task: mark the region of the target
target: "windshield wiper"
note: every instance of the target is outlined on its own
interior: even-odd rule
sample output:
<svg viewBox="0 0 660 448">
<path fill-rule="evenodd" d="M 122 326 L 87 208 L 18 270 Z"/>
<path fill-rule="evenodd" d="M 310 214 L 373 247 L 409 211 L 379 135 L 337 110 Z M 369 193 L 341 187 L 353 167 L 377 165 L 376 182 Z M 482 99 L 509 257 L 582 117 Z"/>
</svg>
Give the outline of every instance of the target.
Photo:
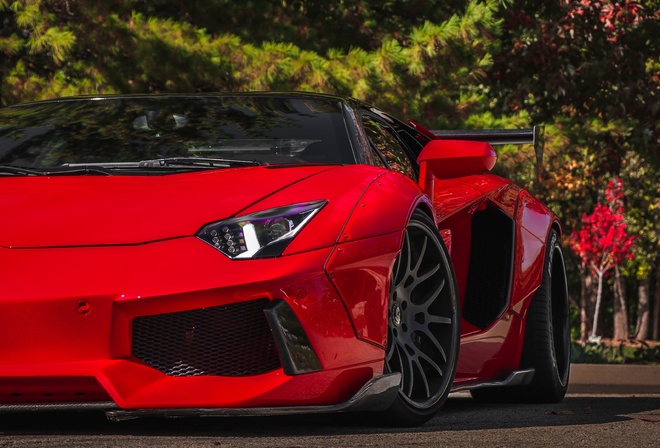
<svg viewBox="0 0 660 448">
<path fill-rule="evenodd" d="M 25 168 L 18 166 L 4 165 L 0 165 L 0 175 L 5 173 L 26 176 L 80 176 L 100 174 L 107 176 L 112 176 L 112 172 L 105 168 L 98 166 L 56 167 L 49 167 L 48 169 L 38 168 Z"/>
<path fill-rule="evenodd" d="M 54 175 L 96 175 L 98 174 L 110 176 L 114 174 L 108 169 L 103 167 L 87 166 L 82 167 L 70 168 L 57 168 L 50 171 L 44 172 L 45 175 L 53 176 Z"/>
<path fill-rule="evenodd" d="M 101 167 L 77 167 L 72 169 L 67 167 L 63 168 L 59 167 L 53 167 L 46 170 L 42 169 L 27 168 L 8 165 L 0 165 L 0 175 L 7 174 L 13 175 L 36 176 L 46 176 L 69 175 L 95 175 L 99 174 L 106 175 L 113 175 L 110 171 Z"/>
<path fill-rule="evenodd" d="M 204 168 L 214 168 L 242 166 L 254 166 L 267 165 L 267 163 L 259 160 L 243 160 L 219 158 L 179 157 L 174 157 L 170 158 L 165 158 L 145 160 L 133 162 L 103 162 L 81 163 L 66 163 L 61 167 L 85 169 L 115 170 L 150 169 L 154 168 L 156 169 L 181 167 Z"/>
<path fill-rule="evenodd" d="M 243 160 L 216 158 L 183 158 L 166 158 L 140 161 L 136 162 L 103 162 L 81 163 L 66 163 L 60 166 L 44 168 L 31 168 L 9 165 L 0 165 L 0 175 L 39 176 L 74 175 L 114 175 L 123 170 L 150 170 L 155 169 L 166 170 L 174 168 L 208 169 L 219 168 L 226 168 L 240 166 L 254 166 L 269 165 L 265 162 L 257 160 Z"/>
<path fill-rule="evenodd" d="M 221 158 L 182 157 L 174 157 L 170 158 L 164 158 L 160 159 L 146 160 L 139 162 L 139 167 L 164 167 L 187 166 L 206 168 L 228 167 L 243 166 L 257 166 L 268 165 L 267 163 L 259 160 L 245 160 Z"/>
<path fill-rule="evenodd" d="M 0 165 L 0 175 L 43 175 L 43 172 L 27 168 L 9 165 Z"/>
</svg>

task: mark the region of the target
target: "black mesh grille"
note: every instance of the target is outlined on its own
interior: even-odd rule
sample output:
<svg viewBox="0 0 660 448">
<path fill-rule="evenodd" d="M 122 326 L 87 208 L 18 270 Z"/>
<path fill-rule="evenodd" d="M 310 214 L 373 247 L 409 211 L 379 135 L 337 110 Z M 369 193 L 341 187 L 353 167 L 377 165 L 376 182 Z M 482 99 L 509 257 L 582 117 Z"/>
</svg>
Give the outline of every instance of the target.
<svg viewBox="0 0 660 448">
<path fill-rule="evenodd" d="M 132 329 L 132 354 L 152 367 L 170 376 L 199 376 L 203 375 L 224 376 L 239 376 L 260 374 L 280 367 L 280 361 L 273 337 L 263 311 L 270 301 L 264 299 L 229 305 L 157 315 L 134 318 Z"/>
</svg>

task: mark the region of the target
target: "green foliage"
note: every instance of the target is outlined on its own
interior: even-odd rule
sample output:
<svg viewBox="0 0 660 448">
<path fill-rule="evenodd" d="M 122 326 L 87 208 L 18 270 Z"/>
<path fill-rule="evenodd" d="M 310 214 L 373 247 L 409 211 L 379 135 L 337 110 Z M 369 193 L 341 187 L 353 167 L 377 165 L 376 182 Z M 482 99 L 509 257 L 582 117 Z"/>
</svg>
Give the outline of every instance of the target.
<svg viewBox="0 0 660 448">
<path fill-rule="evenodd" d="M 659 1 L 647 1 L 643 6 L 633 1 L 623 2 L 572 1 L 540 9 L 526 0 L 516 0 L 511 7 L 502 11 L 508 28 L 503 38 L 504 51 L 497 57 L 491 74 L 496 83 L 498 108 L 522 108 L 528 110 L 535 121 L 551 122 L 562 116 L 569 118 L 575 123 L 586 127 L 601 126 L 608 130 L 600 139 L 597 134 L 592 134 L 590 150 L 603 160 L 614 163 L 604 165 L 609 174 L 618 174 L 619 164 L 629 146 L 650 156 L 649 162 L 657 164 L 660 129 L 658 122 L 658 96 L 660 92 L 657 65 L 660 46 L 656 37 L 660 32 Z M 615 127 L 619 138 L 612 138 Z"/>
<path fill-rule="evenodd" d="M 321 6 L 311 1 L 291 2 L 251 1 L 249 6 L 226 1 L 188 2 L 177 5 L 160 1 L 146 3 L 119 1 L 110 5 L 93 2 L 16 2 L 2 8 L 2 21 L 6 26 L 0 38 L 0 49 L 5 57 L 0 67 L 3 104 L 74 94 L 248 90 L 311 90 L 356 96 L 403 115 L 430 117 L 429 126 L 458 126 L 469 114 L 470 105 L 459 103 L 461 92 L 469 88 L 475 80 L 483 79 L 492 63 L 491 51 L 501 22 L 495 16 L 495 4 L 473 0 L 462 9 L 430 8 L 423 2 L 388 1 L 375 6 L 372 2 L 342 3 Z M 409 9 L 416 3 L 424 5 L 433 21 L 421 18 Z M 310 40 L 306 34 L 324 36 L 322 40 Z M 312 31 L 308 25 L 315 17 L 318 25 Z M 394 20 L 385 22 L 381 18 L 393 13 Z M 261 22 L 275 26 L 243 26 Z"/>
<path fill-rule="evenodd" d="M 622 164 L 622 174 L 626 187 L 625 193 L 627 200 L 627 217 L 626 222 L 631 233 L 636 235 L 636 243 L 634 249 L 635 258 L 624 267 L 624 274 L 636 279 L 641 279 L 649 276 L 653 268 L 660 265 L 660 254 L 657 250 L 660 246 L 660 182 L 659 184 L 660 174 L 658 165 L 649 164 L 646 157 L 631 149 L 626 155 Z"/>
<path fill-rule="evenodd" d="M 571 363 L 578 363 L 601 364 L 643 364 L 656 365 L 660 364 L 660 346 L 651 346 L 647 344 L 638 344 L 634 345 L 623 342 L 619 345 L 593 344 L 582 344 L 574 342 L 571 347 Z"/>
</svg>

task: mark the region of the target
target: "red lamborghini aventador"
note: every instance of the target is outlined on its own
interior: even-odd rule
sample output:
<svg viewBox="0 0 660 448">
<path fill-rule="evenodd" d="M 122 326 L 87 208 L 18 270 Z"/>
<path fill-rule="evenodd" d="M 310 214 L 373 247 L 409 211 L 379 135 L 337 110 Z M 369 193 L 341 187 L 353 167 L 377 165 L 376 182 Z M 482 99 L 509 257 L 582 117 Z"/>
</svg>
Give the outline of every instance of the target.
<svg viewBox="0 0 660 448">
<path fill-rule="evenodd" d="M 0 110 L 0 410 L 99 409 L 115 420 L 145 415 L 230 415 L 356 411 L 402 425 L 420 424 L 434 416 L 452 390 L 470 390 L 476 399 L 560 401 L 566 392 L 569 372 L 568 302 L 558 219 L 547 207 L 512 182 L 488 173 L 497 159 L 487 132 L 476 140 L 431 132 L 412 122 L 404 122 L 354 99 L 307 93 L 110 96 L 61 99 L 17 105 Z"/>
</svg>

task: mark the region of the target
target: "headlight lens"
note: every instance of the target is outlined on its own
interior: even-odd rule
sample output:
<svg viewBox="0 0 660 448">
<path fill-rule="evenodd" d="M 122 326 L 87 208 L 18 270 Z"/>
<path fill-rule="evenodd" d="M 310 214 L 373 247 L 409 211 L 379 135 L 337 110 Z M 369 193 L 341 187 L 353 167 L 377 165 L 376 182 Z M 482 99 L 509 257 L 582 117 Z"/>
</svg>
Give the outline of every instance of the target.
<svg viewBox="0 0 660 448">
<path fill-rule="evenodd" d="M 230 258 L 238 259 L 272 257 L 279 256 L 294 237 L 315 214 L 325 205 L 328 201 L 315 201 L 281 207 L 213 223 L 206 225 L 197 233 L 197 237 L 215 248 Z"/>
</svg>

